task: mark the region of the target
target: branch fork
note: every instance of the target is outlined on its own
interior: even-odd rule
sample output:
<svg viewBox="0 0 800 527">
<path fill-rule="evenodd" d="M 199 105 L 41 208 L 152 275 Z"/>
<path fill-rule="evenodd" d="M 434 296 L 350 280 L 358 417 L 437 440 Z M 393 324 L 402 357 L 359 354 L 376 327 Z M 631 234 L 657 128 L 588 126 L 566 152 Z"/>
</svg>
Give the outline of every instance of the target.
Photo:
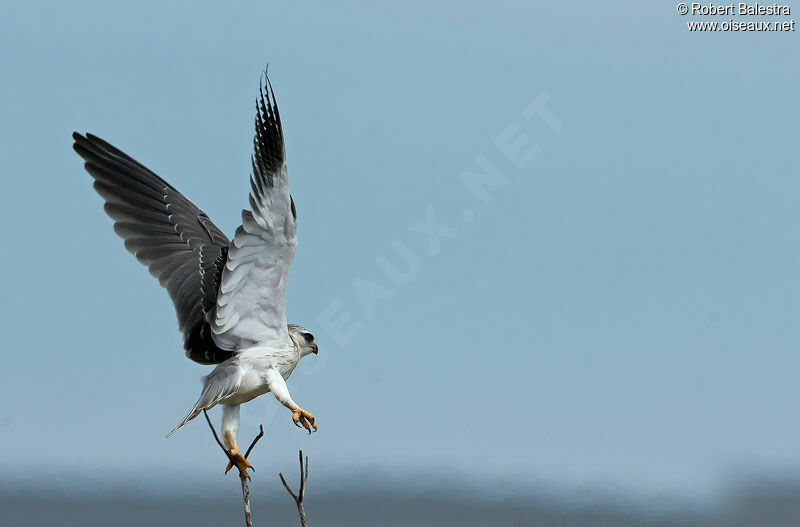
<svg viewBox="0 0 800 527">
<path fill-rule="evenodd" d="M 252 521 L 250 503 L 250 494 L 248 482 L 248 477 L 241 473 L 239 474 L 241 482 L 244 508 L 245 514 L 245 522 L 247 527 L 252 527 Z M 207 422 L 217 443 L 228 458 L 230 462 L 234 462 L 229 449 L 226 449 L 219 437 L 205 409 L 204 408 L 203 412 Z M 252 442 L 245 453 L 244 458 L 247 459 L 257 442 L 264 436 L 263 425 L 260 425 L 260 429 L 259 433 Z"/>
<path fill-rule="evenodd" d="M 292 497 L 295 500 L 301 520 L 302 527 L 307 527 L 307 521 L 304 509 L 303 501 L 305 496 L 306 484 L 308 480 L 308 456 L 305 457 L 305 465 L 303 458 L 303 452 L 301 449 L 299 452 L 300 478 L 300 484 L 299 491 L 295 493 L 288 484 L 282 473 L 279 473 L 281 481 L 288 492 Z"/>
</svg>

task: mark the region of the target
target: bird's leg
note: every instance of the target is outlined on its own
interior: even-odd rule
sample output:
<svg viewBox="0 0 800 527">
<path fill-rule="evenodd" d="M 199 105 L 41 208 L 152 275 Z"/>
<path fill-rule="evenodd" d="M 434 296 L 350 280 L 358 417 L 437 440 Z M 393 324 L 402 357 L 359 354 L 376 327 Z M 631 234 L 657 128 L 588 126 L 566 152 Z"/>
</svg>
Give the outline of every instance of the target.
<svg viewBox="0 0 800 527">
<path fill-rule="evenodd" d="M 270 368 L 267 372 L 266 377 L 270 390 L 279 402 L 292 411 L 292 420 L 297 427 L 302 426 L 310 433 L 317 430 L 317 424 L 313 415 L 299 407 L 292 399 L 284 379 L 277 370 Z"/>
<path fill-rule="evenodd" d="M 239 450 L 236 443 L 236 436 L 238 432 L 239 418 L 239 405 L 223 405 L 223 415 L 222 432 L 223 442 L 229 450 L 230 460 L 225 470 L 226 475 L 235 465 L 241 476 L 249 479 L 250 477 L 246 469 L 253 467 Z"/>
</svg>

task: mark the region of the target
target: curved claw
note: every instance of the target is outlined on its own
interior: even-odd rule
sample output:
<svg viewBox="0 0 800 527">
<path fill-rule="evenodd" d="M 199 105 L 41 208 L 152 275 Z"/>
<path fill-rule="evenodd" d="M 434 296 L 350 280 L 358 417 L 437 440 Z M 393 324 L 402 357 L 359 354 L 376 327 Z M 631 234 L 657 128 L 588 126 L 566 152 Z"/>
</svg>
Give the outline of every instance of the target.
<svg viewBox="0 0 800 527">
<path fill-rule="evenodd" d="M 310 435 L 313 427 L 313 431 L 317 431 L 318 428 L 314 417 L 312 414 L 300 408 L 293 410 L 292 419 L 295 425 L 299 427 L 301 426 L 307 430 Z"/>
<path fill-rule="evenodd" d="M 249 462 L 238 450 L 234 448 L 229 452 L 230 460 L 225 470 L 226 475 L 235 465 L 241 476 L 250 480 L 250 476 L 246 469 L 249 468 L 255 471 L 254 467 Z"/>
</svg>

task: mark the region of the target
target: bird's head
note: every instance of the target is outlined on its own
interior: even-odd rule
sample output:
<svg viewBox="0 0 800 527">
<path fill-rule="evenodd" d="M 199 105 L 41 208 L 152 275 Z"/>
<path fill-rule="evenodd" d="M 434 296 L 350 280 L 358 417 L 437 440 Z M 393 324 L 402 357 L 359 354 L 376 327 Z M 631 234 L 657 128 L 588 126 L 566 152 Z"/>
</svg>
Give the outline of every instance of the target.
<svg viewBox="0 0 800 527">
<path fill-rule="evenodd" d="M 288 324 L 288 330 L 290 337 L 300 351 L 301 358 L 311 353 L 316 354 L 318 353 L 318 347 L 312 334 L 308 330 L 301 326 L 293 324 Z"/>
</svg>

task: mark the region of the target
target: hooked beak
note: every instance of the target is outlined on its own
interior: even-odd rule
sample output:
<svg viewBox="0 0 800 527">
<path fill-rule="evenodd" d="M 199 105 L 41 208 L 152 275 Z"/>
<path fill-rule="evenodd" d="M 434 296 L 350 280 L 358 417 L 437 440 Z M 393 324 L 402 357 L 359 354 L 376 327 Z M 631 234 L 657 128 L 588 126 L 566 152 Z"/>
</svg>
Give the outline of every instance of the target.
<svg viewBox="0 0 800 527">
<path fill-rule="evenodd" d="M 316 356 L 318 353 L 318 345 L 315 343 L 313 348 L 312 351 Z"/>
</svg>

